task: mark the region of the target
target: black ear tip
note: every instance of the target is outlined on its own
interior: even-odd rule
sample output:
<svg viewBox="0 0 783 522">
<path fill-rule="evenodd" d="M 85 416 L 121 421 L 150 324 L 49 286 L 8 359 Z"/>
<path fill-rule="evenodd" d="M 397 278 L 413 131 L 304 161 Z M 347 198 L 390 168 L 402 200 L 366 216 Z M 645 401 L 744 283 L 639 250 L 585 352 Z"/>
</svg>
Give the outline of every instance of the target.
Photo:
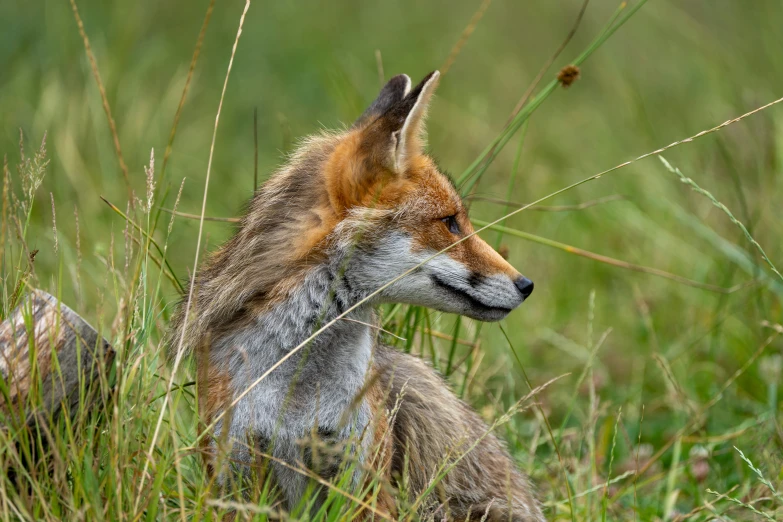
<svg viewBox="0 0 783 522">
<path fill-rule="evenodd" d="M 387 83 L 396 86 L 409 84 L 411 80 L 409 76 L 405 74 L 399 74 L 391 78 Z"/>
<path fill-rule="evenodd" d="M 382 91 L 390 92 L 394 93 L 401 98 L 408 94 L 411 88 L 411 80 L 409 76 L 405 74 L 400 74 L 391 78 L 384 87 Z"/>
<path fill-rule="evenodd" d="M 375 101 L 370 106 L 354 124 L 354 126 L 359 126 L 382 114 L 405 98 L 411 87 L 411 80 L 406 74 L 401 74 L 393 77 L 384 85 Z"/>
</svg>

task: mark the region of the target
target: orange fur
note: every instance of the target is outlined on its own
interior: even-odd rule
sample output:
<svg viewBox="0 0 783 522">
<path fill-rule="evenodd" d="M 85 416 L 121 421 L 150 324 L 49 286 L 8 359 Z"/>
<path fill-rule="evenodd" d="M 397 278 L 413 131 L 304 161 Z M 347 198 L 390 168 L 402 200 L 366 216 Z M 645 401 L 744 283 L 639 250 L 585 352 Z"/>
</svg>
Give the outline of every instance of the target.
<svg viewBox="0 0 783 522">
<path fill-rule="evenodd" d="M 387 397 L 380 381 L 376 381 L 368 390 L 366 397 L 374 414 L 372 440 L 372 457 L 369 463 L 370 473 L 367 480 L 377 477 L 380 483 L 378 492 L 375 502 L 376 509 L 387 514 L 392 518 L 396 518 L 397 511 L 391 484 L 391 471 L 393 451 L 393 438 L 390 428 L 388 413 L 386 409 Z M 372 503 L 372 490 L 364 500 Z M 367 512 L 363 514 L 368 519 L 372 518 L 371 513 Z"/>
</svg>

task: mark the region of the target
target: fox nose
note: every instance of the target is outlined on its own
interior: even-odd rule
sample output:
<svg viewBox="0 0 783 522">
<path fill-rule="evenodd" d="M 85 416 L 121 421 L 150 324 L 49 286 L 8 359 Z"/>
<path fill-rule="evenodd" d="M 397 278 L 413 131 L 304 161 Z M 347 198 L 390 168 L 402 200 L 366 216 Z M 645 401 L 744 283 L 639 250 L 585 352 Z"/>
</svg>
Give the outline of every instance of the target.
<svg viewBox="0 0 783 522">
<path fill-rule="evenodd" d="M 514 283 L 517 288 L 522 295 L 524 299 L 527 299 L 532 293 L 534 289 L 534 283 L 526 277 L 522 276 L 514 281 Z"/>
</svg>

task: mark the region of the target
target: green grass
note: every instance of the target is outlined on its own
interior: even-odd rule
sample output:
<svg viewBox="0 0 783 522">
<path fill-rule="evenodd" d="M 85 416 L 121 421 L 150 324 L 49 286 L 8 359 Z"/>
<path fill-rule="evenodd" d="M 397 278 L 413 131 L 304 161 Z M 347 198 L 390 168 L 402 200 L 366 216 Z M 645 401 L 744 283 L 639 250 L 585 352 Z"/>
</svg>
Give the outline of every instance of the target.
<svg viewBox="0 0 783 522">
<path fill-rule="evenodd" d="M 774 520 L 783 518 L 783 431 L 779 387 L 783 371 L 783 280 L 777 272 L 783 262 L 783 103 L 684 145 L 616 170 L 509 217 L 481 235 L 508 253 L 510 262 L 537 284 L 533 297 L 498 326 L 413 308 L 395 306 L 382 310 L 388 341 L 431 360 L 507 442 L 520 467 L 530 474 L 552 520 Z M 98 89 L 69 3 L 47 0 L 35 6 L 17 2 L 0 4 L 0 18 L 13 22 L 0 36 L 0 148 L 7 157 L 0 250 L 3 318 L 15 307 L 27 284 L 54 293 L 97 327 L 119 352 L 108 378 L 117 391 L 51 425 L 48 434 L 19 428 L 0 430 L 0 519 L 215 520 L 226 509 L 263 520 L 277 509 L 273 490 L 251 487 L 250 498 L 215 492 L 197 454 L 196 379 L 189 364 L 175 377 L 170 409 L 163 412 L 160 434 L 149 452 L 170 375 L 161 343 L 179 287 L 192 269 L 199 222 L 157 212 L 162 207 L 200 213 L 215 116 L 243 2 L 218 3 L 212 13 L 163 179 L 159 178 L 192 55 L 209 2 L 77 3 L 106 90 L 131 185 L 140 202 L 132 209 Z M 429 118 L 430 146 L 439 163 L 472 190 L 471 215 L 481 225 L 589 177 L 783 97 L 783 63 L 779 58 L 780 1 L 648 2 L 616 31 L 605 32 L 608 20 L 621 21 L 638 3 L 619 11 L 615 0 L 592 0 L 576 33 L 506 131 L 511 110 L 572 27 L 583 2 L 514 2 L 494 0 L 442 81 Z M 269 176 L 298 137 L 353 121 L 380 88 L 375 49 L 380 49 L 385 77 L 404 71 L 415 79 L 443 64 L 480 2 L 426 3 L 266 2 L 251 5 L 229 79 L 214 151 L 206 216 L 238 216 L 254 184 L 253 113 L 257 107 L 259 178 Z M 351 519 L 360 506 L 347 495 L 346 473 L 338 478 L 316 520 Z M 559 69 L 589 51 L 578 81 L 566 90 L 551 82 Z M 230 223 L 206 222 L 200 251 L 213 249 L 233 232 Z M 157 189 L 151 212 L 145 212 L 148 187 L 144 171 L 155 148 Z M 555 378 L 534 400 L 515 407 L 520 398 Z M 24 453 L 44 439 L 49 443 L 36 455 Z M 34 153 L 46 132 L 46 154 Z"/>
</svg>

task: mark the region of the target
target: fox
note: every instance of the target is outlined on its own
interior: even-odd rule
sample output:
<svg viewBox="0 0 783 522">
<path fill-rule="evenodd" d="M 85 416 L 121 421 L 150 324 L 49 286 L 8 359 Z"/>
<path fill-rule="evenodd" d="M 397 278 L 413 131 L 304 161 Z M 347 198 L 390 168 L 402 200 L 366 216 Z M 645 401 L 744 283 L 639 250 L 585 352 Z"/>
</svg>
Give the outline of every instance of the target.
<svg viewBox="0 0 783 522">
<path fill-rule="evenodd" d="M 402 497 L 423 519 L 544 521 L 530 481 L 516 466 L 505 445 L 470 406 L 454 395 L 445 379 L 421 358 L 396 350 L 380 341 L 377 307 L 385 302 L 416 305 L 485 321 L 500 321 L 530 296 L 535 286 L 474 232 L 466 208 L 454 184 L 426 151 L 425 118 L 441 74 L 434 70 L 414 87 L 408 75 L 393 76 L 382 88 L 378 96 L 350 127 L 305 138 L 284 164 L 254 194 L 232 238 L 212 253 L 195 274 L 189 312 L 183 298 L 172 324 L 170 346 L 195 353 L 201 422 L 213 428 L 202 449 L 207 469 L 221 485 L 264 466 L 280 494 L 282 505 L 290 511 L 302 502 L 314 475 L 324 482 L 334 478 L 350 458 L 351 487 L 360 492 L 370 477 L 383 482 L 367 520 L 379 515 L 396 519 Z M 217 459 L 221 442 L 227 442 L 231 470 Z M 322 491 L 307 499 L 316 511 L 325 499 Z M 315 458 L 329 446 L 337 449 L 330 458 Z M 308 339 L 325 324 L 331 324 L 313 339 Z M 446 475 L 436 484 L 436 475 L 444 469 Z"/>
</svg>

